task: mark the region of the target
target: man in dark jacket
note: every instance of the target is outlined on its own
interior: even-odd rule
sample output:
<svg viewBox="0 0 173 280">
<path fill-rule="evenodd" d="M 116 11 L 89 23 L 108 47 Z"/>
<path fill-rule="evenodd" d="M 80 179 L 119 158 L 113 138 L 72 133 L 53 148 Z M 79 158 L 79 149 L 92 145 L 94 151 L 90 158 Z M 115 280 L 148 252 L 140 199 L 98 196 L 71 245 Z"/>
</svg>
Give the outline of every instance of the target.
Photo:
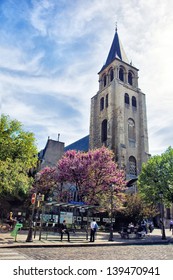
<svg viewBox="0 0 173 280">
<path fill-rule="evenodd" d="M 66 225 L 66 221 L 64 220 L 62 225 L 61 226 L 61 242 L 63 239 L 63 234 L 66 233 L 68 237 L 68 242 L 70 242 L 70 235 Z"/>
</svg>

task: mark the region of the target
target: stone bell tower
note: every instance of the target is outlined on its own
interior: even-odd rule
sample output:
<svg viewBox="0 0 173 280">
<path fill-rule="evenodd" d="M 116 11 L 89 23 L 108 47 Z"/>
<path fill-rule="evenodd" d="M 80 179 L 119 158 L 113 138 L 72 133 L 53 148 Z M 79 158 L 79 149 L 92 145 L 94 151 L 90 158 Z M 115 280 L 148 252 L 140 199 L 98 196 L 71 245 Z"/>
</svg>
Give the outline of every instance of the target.
<svg viewBox="0 0 173 280">
<path fill-rule="evenodd" d="M 126 172 L 126 179 L 133 179 L 140 173 L 143 162 L 146 162 L 149 156 L 148 151 L 148 136 L 146 110 L 145 94 L 138 88 L 138 69 L 129 63 L 119 38 L 116 27 L 115 33 L 111 47 L 105 64 L 99 72 L 99 89 L 96 95 L 92 97 L 91 101 L 90 122 L 90 132 L 89 143 L 90 149 L 98 148 L 104 145 L 115 152 L 115 159 L 118 163 L 120 168 L 124 168 Z"/>
</svg>

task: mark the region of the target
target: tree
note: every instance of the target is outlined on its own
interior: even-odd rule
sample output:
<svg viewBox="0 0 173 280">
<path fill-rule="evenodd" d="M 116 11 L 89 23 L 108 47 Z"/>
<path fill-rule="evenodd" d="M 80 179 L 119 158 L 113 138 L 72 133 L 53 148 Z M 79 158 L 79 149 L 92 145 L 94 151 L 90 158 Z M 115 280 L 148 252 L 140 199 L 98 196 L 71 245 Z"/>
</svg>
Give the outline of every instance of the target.
<svg viewBox="0 0 173 280">
<path fill-rule="evenodd" d="M 11 120 L 9 116 L 1 115 L 0 118 L 0 178 L 1 176 L 0 185 L 0 192 L 1 198 L 4 197 L 8 200 L 9 197 L 12 196 L 16 198 L 20 198 L 24 194 L 26 193 L 31 186 L 33 179 L 28 173 L 30 169 L 36 166 L 37 162 L 37 154 L 38 154 L 35 142 L 34 134 L 30 132 L 25 132 L 22 127 L 22 125 L 19 121 L 15 120 Z"/>
<path fill-rule="evenodd" d="M 45 196 L 44 199 L 45 201 L 51 198 L 52 199 L 57 201 L 58 202 L 63 202 L 67 200 L 68 192 L 66 189 L 63 189 L 62 184 L 57 181 L 57 168 L 55 167 L 46 167 L 40 171 L 36 174 L 35 179 L 33 183 L 33 186 L 30 191 L 31 194 L 35 193 L 39 194 L 39 193 Z"/>
<path fill-rule="evenodd" d="M 66 183 L 71 183 L 75 189 L 76 195 L 75 199 L 79 201 L 79 200 L 82 201 L 82 197 L 84 196 L 84 191 L 85 187 L 87 184 L 88 171 L 88 167 L 91 161 L 91 160 L 88 155 L 88 153 L 80 152 L 78 152 L 74 150 L 70 150 L 66 152 L 62 158 L 58 163 L 57 168 L 57 181 L 62 184 Z"/>
<path fill-rule="evenodd" d="M 173 150 L 170 146 L 163 154 L 154 156 L 150 158 L 147 162 L 148 163 L 143 164 L 141 173 L 138 180 L 138 189 L 142 196 L 147 202 L 157 204 L 160 199 L 159 194 L 161 191 L 163 194 L 163 200 L 165 205 L 170 206 L 170 205 L 173 201 Z"/>
<path fill-rule="evenodd" d="M 45 195 L 50 192 L 50 190 L 54 188 L 55 187 L 57 182 L 55 180 L 55 176 L 56 168 L 54 167 L 46 167 L 40 171 L 36 174 L 35 179 L 33 184 L 33 188 L 31 189 L 31 193 L 41 193 Z"/>
<path fill-rule="evenodd" d="M 92 150 L 87 153 L 80 152 L 74 151 L 67 151 L 63 157 L 58 163 L 58 176 L 57 180 L 62 183 L 69 182 L 75 185 L 79 201 L 83 201 L 89 204 L 94 204 L 100 205 L 100 207 L 110 212 L 110 201 L 112 196 L 113 205 L 113 209 L 119 207 L 124 197 L 124 192 L 126 183 L 125 178 L 125 174 L 123 170 L 120 170 L 114 160 L 114 156 L 113 152 L 103 146 L 101 149 Z"/>
</svg>

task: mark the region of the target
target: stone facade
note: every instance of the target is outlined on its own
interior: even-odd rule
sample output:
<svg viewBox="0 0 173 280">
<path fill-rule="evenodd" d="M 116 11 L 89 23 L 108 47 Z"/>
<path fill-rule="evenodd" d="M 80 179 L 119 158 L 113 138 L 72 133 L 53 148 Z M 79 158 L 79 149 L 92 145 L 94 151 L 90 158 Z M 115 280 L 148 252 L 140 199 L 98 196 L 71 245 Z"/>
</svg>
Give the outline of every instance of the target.
<svg viewBox="0 0 173 280">
<path fill-rule="evenodd" d="M 115 155 L 115 159 L 118 163 L 120 167 L 126 170 L 127 179 L 131 179 L 135 177 L 140 173 L 143 162 L 146 162 L 149 156 L 148 151 L 148 136 L 147 125 L 146 108 L 145 95 L 138 87 L 138 69 L 128 62 L 118 38 L 117 31 L 106 63 L 99 73 L 99 90 L 95 96 L 91 100 L 90 123 L 90 134 L 89 143 L 90 149 L 98 148 L 104 145 L 114 151 Z M 111 52 L 116 55 L 110 59 L 110 55 Z"/>
<path fill-rule="evenodd" d="M 48 138 L 45 148 L 39 154 L 39 170 L 40 170 L 47 166 L 50 167 L 52 167 L 56 165 L 57 163 L 61 158 L 64 153 L 64 143 L 59 141 L 53 140 Z"/>
</svg>

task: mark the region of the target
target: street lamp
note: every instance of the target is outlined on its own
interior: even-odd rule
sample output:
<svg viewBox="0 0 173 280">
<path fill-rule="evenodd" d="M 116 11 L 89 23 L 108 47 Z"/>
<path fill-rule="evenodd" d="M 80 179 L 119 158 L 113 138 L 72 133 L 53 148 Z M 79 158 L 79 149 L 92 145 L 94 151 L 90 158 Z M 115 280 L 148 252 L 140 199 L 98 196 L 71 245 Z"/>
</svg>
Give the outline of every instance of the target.
<svg viewBox="0 0 173 280">
<path fill-rule="evenodd" d="M 110 215 L 111 219 L 110 228 L 110 233 L 108 241 L 114 241 L 113 236 L 113 224 L 112 220 L 113 216 L 113 192 L 114 186 L 112 183 L 111 188 L 111 203 L 110 201 L 111 205 L 111 217 Z"/>
<path fill-rule="evenodd" d="M 162 240 L 166 240 L 165 228 L 164 223 L 164 212 L 163 197 L 163 193 L 162 190 L 159 194 L 159 196 L 161 199 L 161 217 L 162 231 Z"/>
</svg>

